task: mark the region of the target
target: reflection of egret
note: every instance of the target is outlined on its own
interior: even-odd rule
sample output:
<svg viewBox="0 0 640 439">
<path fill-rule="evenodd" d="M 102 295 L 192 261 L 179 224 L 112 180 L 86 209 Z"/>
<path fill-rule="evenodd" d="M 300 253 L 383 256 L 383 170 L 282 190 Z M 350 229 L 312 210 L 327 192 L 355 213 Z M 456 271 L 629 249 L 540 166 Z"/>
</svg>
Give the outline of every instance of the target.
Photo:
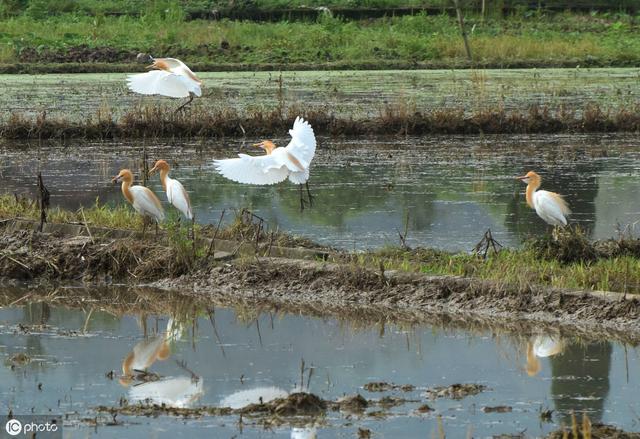
<svg viewBox="0 0 640 439">
<path fill-rule="evenodd" d="M 269 185 L 281 182 L 288 178 L 292 183 L 300 184 L 300 196 L 301 208 L 304 208 L 304 201 L 302 195 L 302 185 L 306 184 L 310 205 L 313 201 L 308 186 L 309 168 L 315 153 L 316 141 L 312 126 L 301 117 L 297 117 L 291 130 L 288 131 L 292 139 L 286 147 L 277 147 L 273 142 L 266 140 L 254 145 L 263 149 L 267 155 L 259 156 L 251 156 L 244 154 L 239 154 L 239 158 L 219 160 L 214 160 L 214 166 L 224 177 L 237 182 L 246 184 Z"/>
<path fill-rule="evenodd" d="M 316 427 L 305 427 L 301 428 L 297 427 L 293 427 L 291 431 L 291 439 L 317 439 L 317 431 Z"/>
<path fill-rule="evenodd" d="M 164 336 L 157 336 L 152 338 L 143 340 L 136 344 L 132 350 L 125 358 L 122 364 L 122 368 L 123 376 L 120 381 L 123 385 L 129 385 L 136 371 L 143 372 L 158 360 L 166 360 L 170 355 L 170 350 L 167 344 Z"/>
<path fill-rule="evenodd" d="M 557 336 L 544 336 L 538 335 L 533 338 L 533 341 L 528 341 L 527 346 L 527 362 L 526 371 L 529 376 L 535 376 L 541 371 L 541 365 L 538 358 L 544 358 L 556 355 L 562 352 L 564 348 L 564 341 Z"/>
<path fill-rule="evenodd" d="M 113 177 L 112 182 L 117 183 L 122 182 L 121 190 L 125 198 L 144 219 L 144 225 L 143 232 L 146 228 L 146 224 L 147 218 L 151 218 L 156 224 L 156 233 L 157 231 L 157 224 L 164 219 L 164 211 L 158 198 L 151 190 L 146 187 L 138 185 L 132 186 L 133 178 L 131 171 L 127 169 L 122 169 L 117 176 Z"/>
<path fill-rule="evenodd" d="M 189 377 L 174 377 L 155 381 L 147 382 L 131 387 L 129 391 L 129 398 L 133 401 L 148 401 L 159 405 L 164 404 L 168 406 L 181 408 L 190 406 L 194 402 L 201 397 L 204 392 L 202 377 L 193 378 Z"/>
<path fill-rule="evenodd" d="M 192 101 L 194 95 L 199 97 L 202 95 L 201 88 L 202 82 L 182 61 L 172 58 L 150 58 L 154 62 L 146 68 L 155 69 L 145 73 L 132 75 L 128 76 L 127 80 L 129 89 L 134 92 L 146 95 L 160 95 L 175 98 L 180 98 L 189 97 L 190 99 L 176 110 L 177 111 L 181 109 Z"/>
<path fill-rule="evenodd" d="M 239 409 L 247 406 L 251 404 L 266 403 L 279 398 L 284 398 L 288 396 L 288 392 L 280 388 L 271 386 L 272 387 L 260 387 L 236 392 L 228 396 L 221 400 L 220 405 L 222 407 L 228 407 L 234 409 Z"/>
<path fill-rule="evenodd" d="M 571 212 L 566 202 L 560 194 L 543 190 L 537 190 L 541 184 L 541 177 L 533 171 L 529 171 L 526 175 L 517 178 L 527 184 L 526 193 L 526 199 L 527 203 L 531 208 L 535 209 L 537 214 L 547 223 L 554 226 L 563 226 L 567 225 L 567 221 L 566 216 L 570 214 Z"/>
<path fill-rule="evenodd" d="M 170 168 L 168 163 L 163 160 L 158 160 L 149 172 L 149 176 L 158 171 L 160 172 L 160 179 L 168 200 L 176 208 L 189 220 L 193 218 L 191 205 L 189 196 L 180 181 L 173 179 L 168 176 Z"/>
</svg>

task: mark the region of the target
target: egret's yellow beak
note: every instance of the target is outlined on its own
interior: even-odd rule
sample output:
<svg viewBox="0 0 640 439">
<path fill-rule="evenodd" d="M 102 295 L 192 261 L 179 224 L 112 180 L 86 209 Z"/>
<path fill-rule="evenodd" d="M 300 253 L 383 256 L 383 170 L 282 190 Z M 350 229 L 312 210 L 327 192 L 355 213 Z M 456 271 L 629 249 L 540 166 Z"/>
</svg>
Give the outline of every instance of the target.
<svg viewBox="0 0 640 439">
<path fill-rule="evenodd" d="M 261 143 L 252 144 L 253 147 L 256 147 L 263 148 L 263 142 L 259 142 Z"/>
<path fill-rule="evenodd" d="M 151 69 L 156 68 L 156 64 L 155 62 L 150 65 L 146 66 L 147 69 Z"/>
<path fill-rule="evenodd" d="M 116 184 L 120 182 L 121 175 L 120 177 L 120 175 L 116 175 L 116 176 L 112 178 L 111 182 L 114 184 Z"/>
<path fill-rule="evenodd" d="M 529 182 L 529 177 L 525 175 L 525 176 L 514 177 L 516 178 L 514 179 L 521 180 L 523 182 L 528 184 Z"/>
<path fill-rule="evenodd" d="M 155 174 L 158 170 L 158 169 L 155 165 L 150 171 L 149 169 L 148 176 L 151 176 Z"/>
</svg>

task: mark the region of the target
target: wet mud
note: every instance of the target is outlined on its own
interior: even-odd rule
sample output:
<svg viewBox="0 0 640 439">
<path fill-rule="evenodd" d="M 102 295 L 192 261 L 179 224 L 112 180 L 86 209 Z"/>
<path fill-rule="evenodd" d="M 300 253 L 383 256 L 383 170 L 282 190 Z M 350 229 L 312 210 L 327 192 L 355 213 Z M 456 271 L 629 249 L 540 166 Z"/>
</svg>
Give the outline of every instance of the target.
<svg viewBox="0 0 640 439">
<path fill-rule="evenodd" d="M 497 326 L 522 333 L 533 333 L 546 325 L 555 329 L 564 329 L 588 338 L 609 337 L 633 343 L 640 340 L 640 301 L 634 296 L 615 293 L 560 290 L 535 286 L 511 286 L 497 282 L 452 276 L 435 276 L 394 271 L 376 272 L 351 263 L 329 262 L 334 259 L 329 252 L 303 248 L 287 249 L 268 246 L 264 253 L 245 243 L 245 251 L 222 251 L 222 243 L 216 242 L 216 253 L 210 258 L 200 258 L 194 261 L 184 258 L 180 251 L 158 239 L 143 239 L 135 234 L 125 237 L 99 236 L 65 236 L 63 232 L 45 233 L 7 228 L 0 235 L 0 270 L 2 282 L 6 284 L 25 282 L 32 284 L 49 285 L 64 283 L 149 285 L 159 288 L 173 290 L 211 304 L 230 305 L 246 305 L 254 309 L 271 306 L 281 310 L 321 315 L 345 315 L 376 321 L 399 319 L 407 321 L 441 320 L 450 326 L 462 325 Z M 279 254 L 287 257 L 269 257 L 264 254 Z"/>
</svg>

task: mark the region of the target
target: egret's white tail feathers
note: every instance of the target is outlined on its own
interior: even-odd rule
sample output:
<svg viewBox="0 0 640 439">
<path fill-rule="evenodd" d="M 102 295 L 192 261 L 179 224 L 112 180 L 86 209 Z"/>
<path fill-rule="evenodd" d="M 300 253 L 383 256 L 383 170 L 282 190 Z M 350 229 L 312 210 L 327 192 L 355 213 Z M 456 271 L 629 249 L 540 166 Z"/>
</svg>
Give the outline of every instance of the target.
<svg viewBox="0 0 640 439">
<path fill-rule="evenodd" d="M 301 172 L 291 172 L 289 175 L 289 179 L 292 183 L 297 184 L 303 184 L 307 182 L 309 178 L 309 170 L 308 168 Z"/>
</svg>

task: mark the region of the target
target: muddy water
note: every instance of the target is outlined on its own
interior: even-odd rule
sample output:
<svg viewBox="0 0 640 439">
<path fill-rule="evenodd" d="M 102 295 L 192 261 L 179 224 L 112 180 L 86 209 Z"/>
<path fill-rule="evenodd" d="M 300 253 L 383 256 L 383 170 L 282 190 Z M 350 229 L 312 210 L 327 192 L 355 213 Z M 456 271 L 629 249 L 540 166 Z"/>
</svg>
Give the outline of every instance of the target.
<svg viewBox="0 0 640 439">
<path fill-rule="evenodd" d="M 324 108 L 333 113 L 345 115 L 377 115 L 388 104 L 401 104 L 420 110 L 448 107 L 463 108 L 468 111 L 486 107 L 525 108 L 532 104 L 549 105 L 555 108 L 560 105 L 581 108 L 587 103 L 596 103 L 609 107 L 631 106 L 637 104 L 637 89 L 640 82 L 640 70 L 632 68 L 595 69 L 571 69 L 453 70 L 407 71 L 312 71 L 275 73 L 260 72 L 204 73 L 198 75 L 204 80 L 204 96 L 197 101 L 202 107 L 247 109 L 268 107 L 280 104 Z M 157 102 L 167 105 L 179 105 L 174 99 L 136 96 L 126 89 L 126 74 L 48 74 L 44 75 L 0 75 L 0 106 L 28 115 L 34 115 L 46 110 L 48 117 L 62 116 L 71 119 L 85 118 L 99 111 L 117 116 L 132 106 Z"/>
<path fill-rule="evenodd" d="M 448 437 L 482 437 L 524 431 L 533 438 L 569 422 L 571 410 L 588 413 L 591 420 L 611 423 L 627 429 L 637 428 L 640 410 L 640 350 L 612 342 L 586 342 L 564 337 L 559 333 L 533 334 L 525 337 L 440 327 L 369 324 L 350 325 L 336 320 L 220 308 L 215 309 L 211 319 L 204 313 L 148 314 L 131 313 L 117 316 L 87 304 L 85 311 L 37 303 L 0 308 L 0 412 L 68 414 L 66 433 L 67 437 L 164 437 L 170 430 L 173 437 L 290 437 L 291 425 L 274 426 L 268 431 L 245 417 L 241 429 L 237 416 L 205 417 L 185 421 L 168 416 L 151 417 L 117 416 L 118 426 L 105 426 L 112 416 L 96 414 L 95 406 L 118 406 L 121 400 L 154 402 L 177 407 L 225 406 L 240 407 L 261 398 L 265 401 L 301 387 L 301 361 L 305 368 L 302 386 L 325 399 L 335 399 L 347 394 L 359 393 L 371 400 L 390 395 L 415 400 L 372 416 L 380 407 L 368 408 L 367 414 L 349 416 L 331 411 L 322 419 L 297 420 L 296 428 L 317 432 L 317 437 L 353 437 L 358 428 L 370 429 L 379 437 L 431 438 L 440 414 Z M 473 383 L 487 386 L 489 390 L 458 400 L 446 398 L 428 399 L 426 389 L 456 383 Z M 155 382 L 122 379 L 122 365 L 133 355 L 138 366 L 158 375 Z M 416 386 L 411 391 L 370 392 L 362 388 L 366 383 L 379 381 Z M 26 353 L 31 362 L 11 365 L 12 355 Z M 551 422 L 540 421 L 540 410 L 554 410 Z M 491 413 L 485 407 L 508 406 L 511 412 Z M 425 402 L 435 411 L 421 415 L 415 410 Z M 150 351 L 147 363 L 139 359 Z M 58 297 L 65 296 L 65 290 L 57 290 Z M 98 417 L 98 428 L 91 424 Z"/>
<path fill-rule="evenodd" d="M 212 159 L 233 156 L 240 151 L 251 151 L 249 144 L 258 139 L 211 141 L 196 143 L 160 142 L 146 145 L 151 160 L 167 158 L 174 168 L 172 175 L 182 181 L 190 193 L 198 222 L 216 223 L 223 209 L 227 210 L 226 220 L 231 219 L 233 209 L 248 208 L 267 220 L 270 227 L 278 227 L 326 244 L 348 249 L 369 248 L 398 243 L 398 230 L 402 231 L 408 215 L 408 244 L 469 251 L 488 227 L 503 245 L 516 246 L 529 236 L 542 233 L 547 227 L 524 202 L 524 185 L 512 178 L 533 168 L 543 175 L 543 188 L 564 194 L 573 210 L 572 221 L 582 226 L 594 239 L 616 236 L 616 228 L 628 226 L 633 231 L 640 216 L 640 157 L 638 136 L 566 135 L 562 136 L 526 136 L 391 138 L 349 140 L 322 138 L 312 169 L 310 184 L 316 199 L 313 208 L 300 212 L 298 188 L 287 182 L 271 187 L 250 186 L 233 183 L 220 177 L 212 167 Z M 102 202 L 121 203 L 123 199 L 118 189 L 108 182 L 122 166 L 140 170 L 143 144 L 139 141 L 128 143 L 57 144 L 3 144 L 0 149 L 0 185 L 2 193 L 35 194 L 35 174 L 40 169 L 50 190 L 53 204 L 73 209 L 92 205 L 98 197 Z M 165 199 L 156 176 L 150 185 Z"/>
</svg>

